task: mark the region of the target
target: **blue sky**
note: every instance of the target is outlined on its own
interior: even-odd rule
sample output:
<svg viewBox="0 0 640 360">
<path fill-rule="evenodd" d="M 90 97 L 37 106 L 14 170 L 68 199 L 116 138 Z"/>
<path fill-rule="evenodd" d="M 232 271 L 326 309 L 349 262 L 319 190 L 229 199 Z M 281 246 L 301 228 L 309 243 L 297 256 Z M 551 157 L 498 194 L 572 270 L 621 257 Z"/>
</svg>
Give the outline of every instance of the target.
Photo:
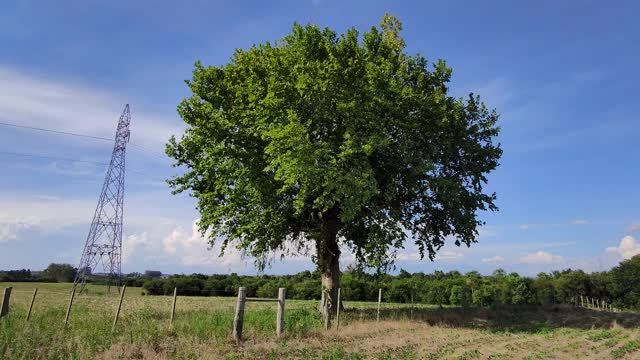
<svg viewBox="0 0 640 360">
<path fill-rule="evenodd" d="M 497 191 L 500 212 L 482 215 L 488 224 L 480 230 L 480 241 L 469 249 L 446 245 L 435 262 L 419 261 L 412 246 L 401 251 L 397 266 L 412 271 L 452 270 L 490 272 L 499 267 L 528 274 L 570 267 L 593 271 L 604 270 L 622 260 L 640 252 L 640 168 L 637 163 L 640 122 L 635 110 L 637 85 L 640 81 L 639 6 L 633 2 L 616 2 L 616 7 L 593 1 L 482 2 L 372 1 L 313 0 L 260 2 L 239 1 L 61 2 L 5 1 L 0 4 L 0 122 L 47 128 L 111 138 L 124 103 L 131 103 L 132 119 L 126 194 L 123 272 L 158 269 L 170 273 L 255 272 L 252 261 L 233 251 L 220 259 L 192 229 L 198 215 L 192 198 L 171 195 L 163 180 L 176 173 L 162 152 L 166 139 L 184 128 L 175 110 L 179 101 L 190 93 L 182 81 L 189 78 L 195 60 L 214 65 L 226 64 L 235 49 L 282 37 L 290 30 L 294 21 L 328 26 L 340 32 L 353 26 L 364 32 L 377 23 L 385 12 L 395 13 L 403 23 L 408 52 L 419 52 L 432 61 L 443 57 L 454 70 L 451 91 L 458 96 L 474 91 L 501 114 L 503 157 L 500 168 L 490 176 L 489 191 Z M 51 261 L 77 264 L 95 206 L 112 146 L 110 142 L 0 126 L 0 268 L 43 268 Z M 307 258 L 292 258 L 275 262 L 268 273 L 289 273 L 314 268 Z M 343 267 L 352 260 L 348 252 L 343 258 Z"/>
</svg>

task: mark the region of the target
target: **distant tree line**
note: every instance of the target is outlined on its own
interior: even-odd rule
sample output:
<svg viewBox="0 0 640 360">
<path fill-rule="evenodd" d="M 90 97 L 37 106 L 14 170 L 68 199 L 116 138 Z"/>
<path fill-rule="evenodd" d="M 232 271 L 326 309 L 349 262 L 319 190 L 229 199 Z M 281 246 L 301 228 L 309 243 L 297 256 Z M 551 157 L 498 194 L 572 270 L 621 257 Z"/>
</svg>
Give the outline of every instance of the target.
<svg viewBox="0 0 640 360">
<path fill-rule="evenodd" d="M 457 271 L 444 272 L 438 271 L 430 274 L 412 273 L 402 270 L 396 275 L 370 273 L 357 269 L 347 269 L 341 281 L 342 298 L 346 301 L 376 301 L 379 287 L 383 289 L 384 301 L 409 303 L 412 297 L 415 302 L 443 305 L 460 305 L 491 306 L 499 304 L 539 304 L 574 303 L 580 295 L 603 300 L 619 308 L 640 309 L 640 256 L 636 256 L 607 271 L 590 273 L 569 269 L 547 273 L 540 273 L 534 278 L 522 276 L 499 269 L 486 277 L 474 271 L 463 274 Z M 148 295 L 170 295 L 176 287 L 179 295 L 206 296 L 235 296 L 240 285 L 248 288 L 248 296 L 265 297 L 277 297 L 278 288 L 283 287 L 287 289 L 287 299 L 319 299 L 321 286 L 318 274 L 306 271 L 293 275 L 274 275 L 240 276 L 236 274 L 224 275 L 173 275 L 163 279 L 152 279 L 128 278 L 126 282 L 143 287 Z"/>
<path fill-rule="evenodd" d="M 398 275 L 365 272 L 360 269 L 349 268 L 344 273 L 341 283 L 342 298 L 346 301 L 376 301 L 379 287 L 383 289 L 383 301 L 409 303 L 412 297 L 415 302 L 442 305 L 459 305 L 492 306 L 502 304 L 537 304 L 572 303 L 581 295 L 606 301 L 619 308 L 640 309 L 640 255 L 622 262 L 608 271 L 590 273 L 570 269 L 539 274 L 534 278 L 522 276 L 499 269 L 487 276 L 474 271 L 463 274 L 457 271 L 444 272 L 439 271 L 429 274 L 400 271 Z M 247 287 L 249 297 L 277 297 L 278 288 L 287 288 L 287 299 L 320 299 L 321 280 L 316 272 L 305 271 L 292 275 L 267 275 L 241 276 L 234 273 L 227 275 L 173 275 L 160 279 L 161 272 L 148 271 L 143 274 L 133 273 L 124 276 L 123 281 L 127 286 L 142 287 L 147 295 L 171 295 L 176 287 L 178 294 L 184 296 L 235 296 L 239 286 Z M 47 269 L 35 275 L 29 270 L 0 271 L 0 281 L 73 281 L 76 270 L 69 264 L 51 264 Z"/>
<path fill-rule="evenodd" d="M 14 270 L 4 271 L 0 271 L 0 282 L 72 282 L 76 275 L 77 269 L 71 265 L 67 264 L 58 264 L 52 263 L 43 271 L 32 271 L 29 269 Z"/>
</svg>

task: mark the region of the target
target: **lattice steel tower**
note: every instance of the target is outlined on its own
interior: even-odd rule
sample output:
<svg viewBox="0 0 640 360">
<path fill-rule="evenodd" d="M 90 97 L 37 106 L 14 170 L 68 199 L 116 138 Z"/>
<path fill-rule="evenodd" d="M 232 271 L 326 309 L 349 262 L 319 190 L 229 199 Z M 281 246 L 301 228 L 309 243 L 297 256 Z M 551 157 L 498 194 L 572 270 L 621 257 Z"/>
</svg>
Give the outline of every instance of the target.
<svg viewBox="0 0 640 360">
<path fill-rule="evenodd" d="M 130 137 L 129 125 L 131 118 L 128 103 L 120 116 L 115 137 L 115 142 L 110 163 L 86 241 L 73 287 L 80 286 L 80 292 L 84 289 L 88 276 L 102 264 L 103 272 L 108 275 L 108 285 L 119 286 L 121 277 L 121 254 L 123 219 L 124 184 L 125 176 L 125 160 L 126 146 Z"/>
</svg>

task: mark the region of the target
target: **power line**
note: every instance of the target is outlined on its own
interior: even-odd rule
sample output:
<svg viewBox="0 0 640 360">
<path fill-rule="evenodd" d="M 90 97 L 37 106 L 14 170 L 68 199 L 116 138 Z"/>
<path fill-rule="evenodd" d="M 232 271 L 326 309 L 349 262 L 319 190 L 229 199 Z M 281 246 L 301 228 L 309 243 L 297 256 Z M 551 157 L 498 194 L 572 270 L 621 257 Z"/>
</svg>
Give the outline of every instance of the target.
<svg viewBox="0 0 640 360">
<path fill-rule="evenodd" d="M 45 132 L 63 135 L 67 135 L 92 139 L 113 142 L 114 140 L 113 138 L 109 138 L 90 135 L 72 132 L 49 129 L 38 127 L 29 126 L 10 123 L 0 122 L 0 125 L 5 126 L 25 129 Z M 141 145 L 136 143 L 130 142 L 130 146 L 131 145 L 135 147 L 153 157 L 163 162 L 164 162 L 168 159 L 163 158 L 152 152 L 153 150 Z"/>
<path fill-rule="evenodd" d="M 44 155 L 34 154 L 20 153 L 14 152 L 0 151 L 0 154 L 10 155 L 17 156 L 25 157 L 44 158 L 48 159 L 75 162 L 90 163 L 99 165 L 108 166 L 108 163 L 98 162 L 88 160 L 84 160 L 67 158 L 59 157 Z"/>
<path fill-rule="evenodd" d="M 52 156 L 36 154 L 21 153 L 15 152 L 0 151 L 0 154 L 7 155 L 24 157 L 37 158 L 41 158 L 54 160 L 74 162 L 87 163 L 104 166 L 109 166 L 109 163 L 99 162 L 94 161 L 77 159 L 61 157 Z M 127 171 L 129 171 L 141 174 L 152 180 L 157 181 L 164 182 L 165 180 L 157 179 L 149 176 L 146 172 L 134 169 L 128 168 L 127 167 Z"/>
<path fill-rule="evenodd" d="M 66 131 L 61 131 L 30 126 L 14 124 L 10 123 L 0 122 L 0 125 L 12 127 L 19 128 L 27 129 L 53 133 L 74 136 L 88 138 L 100 140 L 111 141 L 115 140 L 112 138 L 108 138 L 95 136 L 84 134 L 75 133 Z"/>
</svg>

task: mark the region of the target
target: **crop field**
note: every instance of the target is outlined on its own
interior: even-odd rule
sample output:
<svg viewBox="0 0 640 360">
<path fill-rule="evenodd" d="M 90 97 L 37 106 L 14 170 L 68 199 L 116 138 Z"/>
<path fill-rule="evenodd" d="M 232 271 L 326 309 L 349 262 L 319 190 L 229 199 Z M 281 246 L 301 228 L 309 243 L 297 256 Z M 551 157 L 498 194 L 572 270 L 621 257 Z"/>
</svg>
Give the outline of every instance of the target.
<svg viewBox="0 0 640 360">
<path fill-rule="evenodd" d="M 278 359 L 284 358 L 345 359 L 604 359 L 612 358 L 631 359 L 640 358 L 640 315 L 628 313 L 610 313 L 559 305 L 545 308 L 523 307 L 507 307 L 488 309 L 439 308 L 434 306 L 383 303 L 380 322 L 376 322 L 376 304 L 347 302 L 341 315 L 339 327 L 324 332 L 315 301 L 286 300 L 285 337 L 276 339 L 275 303 L 247 303 L 242 344 L 238 345 L 230 338 L 236 298 L 208 297 L 178 297 L 173 326 L 169 325 L 172 301 L 171 296 L 143 296 L 140 288 L 127 288 L 117 327 L 112 331 L 112 323 L 118 301 L 117 291 L 107 295 L 105 287 L 88 285 L 88 293 L 76 295 L 67 327 L 63 323 L 69 298 L 70 284 L 0 283 L 0 289 L 9 286 L 13 287 L 9 317 L 0 320 L 0 359 L 98 358 L 109 359 L 217 358 Z M 24 320 L 35 286 L 39 288 L 30 321 Z"/>
</svg>

